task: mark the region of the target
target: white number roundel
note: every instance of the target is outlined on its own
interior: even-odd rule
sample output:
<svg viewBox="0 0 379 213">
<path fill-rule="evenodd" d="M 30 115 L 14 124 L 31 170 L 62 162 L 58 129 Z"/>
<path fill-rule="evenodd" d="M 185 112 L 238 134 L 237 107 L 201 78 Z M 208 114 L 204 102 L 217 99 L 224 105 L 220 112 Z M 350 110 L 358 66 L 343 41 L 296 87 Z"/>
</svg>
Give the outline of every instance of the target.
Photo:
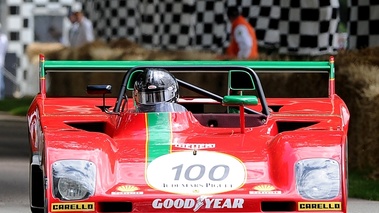
<svg viewBox="0 0 379 213">
<path fill-rule="evenodd" d="M 152 187 L 158 190 L 179 194 L 198 195 L 214 194 L 234 190 L 239 188 L 245 183 L 246 175 L 246 169 L 243 163 L 238 159 L 232 156 L 222 153 L 207 151 L 198 151 L 195 156 L 192 151 L 185 151 L 181 152 L 176 152 L 158 157 L 148 165 L 146 177 L 148 184 Z"/>
</svg>

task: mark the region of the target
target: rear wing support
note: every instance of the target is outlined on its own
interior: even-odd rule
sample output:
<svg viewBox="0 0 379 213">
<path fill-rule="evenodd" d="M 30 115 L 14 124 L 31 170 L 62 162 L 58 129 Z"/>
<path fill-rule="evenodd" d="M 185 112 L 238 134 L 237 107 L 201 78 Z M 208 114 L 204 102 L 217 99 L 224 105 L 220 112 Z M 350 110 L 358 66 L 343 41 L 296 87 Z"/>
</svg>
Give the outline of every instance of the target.
<svg viewBox="0 0 379 213">
<path fill-rule="evenodd" d="M 45 59 L 44 55 L 40 54 L 39 57 L 39 88 L 41 96 L 43 99 L 46 98 L 46 80 L 45 63 Z"/>
<path fill-rule="evenodd" d="M 330 56 L 329 61 L 330 66 L 329 79 L 329 97 L 332 97 L 335 93 L 335 73 L 334 60 L 334 56 Z"/>
</svg>

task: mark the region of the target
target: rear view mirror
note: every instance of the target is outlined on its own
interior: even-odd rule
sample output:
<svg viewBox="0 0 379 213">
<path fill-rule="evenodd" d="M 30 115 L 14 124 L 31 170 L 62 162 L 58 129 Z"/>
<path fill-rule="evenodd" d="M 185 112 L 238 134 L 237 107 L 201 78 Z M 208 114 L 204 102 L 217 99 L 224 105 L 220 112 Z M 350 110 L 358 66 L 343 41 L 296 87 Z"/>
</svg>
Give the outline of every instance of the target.
<svg viewBox="0 0 379 213">
<path fill-rule="evenodd" d="M 127 85 L 127 90 L 134 90 L 134 84 L 137 78 L 143 71 L 141 70 L 137 70 L 132 73 L 131 74 L 128 80 Z"/>
<path fill-rule="evenodd" d="M 94 95 L 99 94 L 103 95 L 111 93 L 112 86 L 110 85 L 87 85 L 87 94 L 91 94 Z"/>
<path fill-rule="evenodd" d="M 101 95 L 103 96 L 102 101 L 103 99 L 103 102 L 101 106 L 96 106 L 99 108 L 104 112 L 109 113 L 109 108 L 112 106 L 106 106 L 105 103 L 105 94 L 107 94 L 111 93 L 112 86 L 110 85 L 87 85 L 87 94 L 96 95 Z"/>
<path fill-rule="evenodd" d="M 228 78 L 229 88 L 232 90 L 255 90 L 255 87 L 252 76 L 247 72 L 243 70 L 231 70 L 230 69 Z"/>
</svg>

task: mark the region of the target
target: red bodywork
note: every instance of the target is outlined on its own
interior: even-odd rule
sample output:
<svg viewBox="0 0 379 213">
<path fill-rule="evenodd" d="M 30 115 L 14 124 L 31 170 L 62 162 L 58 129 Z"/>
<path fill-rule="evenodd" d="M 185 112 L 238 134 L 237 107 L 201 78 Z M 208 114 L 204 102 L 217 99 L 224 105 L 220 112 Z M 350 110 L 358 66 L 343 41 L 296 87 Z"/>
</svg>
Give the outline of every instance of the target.
<svg viewBox="0 0 379 213">
<path fill-rule="evenodd" d="M 245 115 L 246 127 L 242 129 L 239 125 L 240 119 L 239 114 L 209 115 L 190 112 L 144 113 L 135 113 L 133 106 L 133 101 L 129 99 L 126 110 L 118 114 L 106 113 L 99 108 L 103 98 L 53 98 L 38 94 L 31 105 L 27 115 L 30 138 L 30 146 L 33 153 L 31 168 L 31 202 L 32 210 L 41 205 L 49 212 L 238 212 L 331 212 L 336 213 L 347 212 L 347 135 L 349 119 L 349 112 L 344 102 L 335 94 L 325 98 L 266 98 L 270 112 L 260 125 L 254 124 L 254 116 Z M 59 161 L 72 159 L 92 162 L 97 171 L 94 179 L 95 189 L 92 195 L 85 199 L 72 201 L 62 200 L 53 195 L 53 166 Z M 337 164 L 339 183 L 338 191 L 332 199 L 312 199 L 301 196 L 297 185 L 296 172 L 299 160 L 324 159 Z M 179 103 L 201 103 L 222 104 L 207 98 L 191 99 L 182 98 Z M 105 105 L 114 106 L 116 98 L 105 98 Z M 208 123 L 214 120 L 229 127 L 216 127 Z M 260 111 L 261 105 L 248 107 Z M 324 180 L 315 178 L 322 185 Z M 38 190 L 38 185 L 42 186 L 44 190 Z"/>
<path fill-rule="evenodd" d="M 349 113 L 345 105 L 339 97 L 318 99 L 268 99 L 269 105 L 283 106 L 279 112 L 272 112 L 265 125 L 251 128 L 247 127 L 245 133 L 241 134 L 240 128 L 214 128 L 201 125 L 191 112 L 171 113 L 172 124 L 172 142 L 171 152 L 217 152 L 229 155 L 243 162 L 246 168 L 246 177 L 243 184 L 229 191 L 226 185 L 224 191 L 209 195 L 206 205 L 197 211 L 214 212 L 218 211 L 233 212 L 262 212 L 262 206 L 284 206 L 290 212 L 299 211 L 299 202 L 319 202 L 330 205 L 322 208 L 335 208 L 334 202 L 340 203 L 341 210 L 330 209 L 324 212 L 346 212 L 346 154 Z M 94 202 L 94 212 L 104 212 L 100 210 L 113 202 L 132 202 L 131 211 L 142 212 L 174 212 L 193 211 L 192 203 L 187 209 L 183 203 L 191 203 L 203 194 L 187 195 L 156 190 L 146 182 L 146 142 L 147 138 L 145 113 L 126 112 L 119 115 L 109 115 L 99 110 L 97 106 L 101 99 L 95 98 L 52 98 L 42 99 L 38 95 L 30 108 L 28 115 L 30 134 L 30 145 L 33 152 L 42 156 L 44 174 L 51 174 L 51 164 L 61 159 L 83 159 L 91 161 L 97 165 L 96 186 L 95 194 L 84 202 Z M 294 172 L 294 165 L 299 159 L 320 158 L 332 158 L 341 164 L 341 190 L 339 196 L 331 200 L 321 200 L 311 201 L 304 199 L 297 193 Z M 314 124 L 292 131 L 281 131 L 277 123 L 301 122 Z M 76 123 L 104 123 L 101 133 L 89 131 L 71 126 Z M 51 196 L 50 177 L 47 177 L 46 199 L 51 203 L 65 203 Z M 118 193 L 116 187 L 122 185 L 130 187 L 130 192 Z M 161 207 L 157 199 L 166 200 L 166 207 Z M 116 100 L 106 99 L 110 103 Z M 242 209 L 239 202 L 243 202 Z M 154 200 L 157 205 L 153 207 Z"/>
</svg>

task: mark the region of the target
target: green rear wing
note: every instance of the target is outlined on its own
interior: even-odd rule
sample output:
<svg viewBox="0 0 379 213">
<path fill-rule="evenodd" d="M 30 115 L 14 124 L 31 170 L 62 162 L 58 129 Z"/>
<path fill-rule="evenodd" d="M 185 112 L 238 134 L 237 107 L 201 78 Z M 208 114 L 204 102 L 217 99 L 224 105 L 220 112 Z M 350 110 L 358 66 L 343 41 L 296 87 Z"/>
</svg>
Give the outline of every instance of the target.
<svg viewBox="0 0 379 213">
<path fill-rule="evenodd" d="M 46 81 L 45 77 L 47 72 L 93 72 L 100 71 L 125 72 L 130 69 L 141 66 L 146 67 L 146 66 L 155 67 L 177 67 L 181 66 L 196 67 L 218 67 L 238 66 L 252 68 L 256 73 L 273 72 L 293 72 L 316 73 L 329 73 L 329 86 L 328 91 L 329 97 L 335 94 L 335 79 L 334 56 L 330 57 L 329 61 L 65 61 L 45 60 L 44 56 L 40 55 L 39 71 L 40 83 L 40 92 L 42 97 L 46 97 Z"/>
</svg>

